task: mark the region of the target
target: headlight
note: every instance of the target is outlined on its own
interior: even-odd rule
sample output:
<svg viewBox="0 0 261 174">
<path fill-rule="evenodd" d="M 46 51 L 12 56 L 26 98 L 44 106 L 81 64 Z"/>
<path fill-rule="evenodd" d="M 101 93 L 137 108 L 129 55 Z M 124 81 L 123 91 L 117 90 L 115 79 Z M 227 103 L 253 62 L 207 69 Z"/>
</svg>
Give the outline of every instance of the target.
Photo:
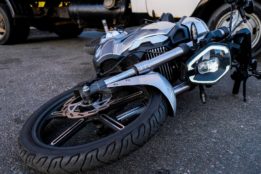
<svg viewBox="0 0 261 174">
<path fill-rule="evenodd" d="M 209 59 L 211 60 L 204 61 L 198 64 L 198 71 L 200 74 L 213 73 L 218 71 L 219 67 L 219 65 L 220 63 L 218 58 L 214 57 L 214 58 Z"/>
<path fill-rule="evenodd" d="M 213 84 L 217 82 L 219 80 L 227 73 L 231 66 L 231 55 L 229 50 L 226 46 L 218 44 L 214 44 L 216 45 L 211 45 L 206 47 L 190 59 L 187 63 L 189 74 L 189 78 L 192 83 L 201 84 Z"/>
</svg>

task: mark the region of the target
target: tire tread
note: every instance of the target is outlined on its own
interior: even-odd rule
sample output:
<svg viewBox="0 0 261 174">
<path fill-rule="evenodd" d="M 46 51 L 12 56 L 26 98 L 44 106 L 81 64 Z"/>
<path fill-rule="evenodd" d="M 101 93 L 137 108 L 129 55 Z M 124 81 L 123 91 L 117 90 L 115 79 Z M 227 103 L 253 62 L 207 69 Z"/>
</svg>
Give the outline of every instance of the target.
<svg viewBox="0 0 261 174">
<path fill-rule="evenodd" d="M 133 130 L 127 134 L 119 141 L 117 140 L 109 144 L 101 146 L 96 149 L 83 153 L 79 154 L 75 154 L 71 156 L 44 156 L 41 154 L 37 154 L 31 153 L 24 148 L 20 142 L 20 155 L 27 165 L 40 171 L 46 173 L 68 173 L 83 172 L 89 169 L 92 169 L 99 166 L 103 164 L 107 164 L 119 159 L 140 147 L 148 141 L 158 130 L 165 120 L 167 115 L 167 109 L 165 99 L 160 95 L 161 100 L 159 105 L 155 112 L 146 120 L 141 123 L 138 128 Z"/>
</svg>

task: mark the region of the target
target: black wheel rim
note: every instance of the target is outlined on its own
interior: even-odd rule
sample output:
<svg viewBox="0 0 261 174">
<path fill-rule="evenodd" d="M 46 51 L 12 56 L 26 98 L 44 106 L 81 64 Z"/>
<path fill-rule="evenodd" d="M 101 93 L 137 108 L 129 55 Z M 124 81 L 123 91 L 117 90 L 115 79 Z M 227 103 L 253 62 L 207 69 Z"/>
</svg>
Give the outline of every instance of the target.
<svg viewBox="0 0 261 174">
<path fill-rule="evenodd" d="M 120 96 L 121 97 L 125 95 L 128 96 L 134 96 L 133 93 L 138 95 L 123 102 L 112 106 L 103 111 L 99 112 L 96 116 L 91 119 L 82 118 L 76 119 L 69 119 L 62 116 L 56 115 L 54 116 L 50 113 L 54 113 L 60 109 L 64 103 L 74 95 L 72 93 L 55 105 L 46 110 L 41 116 L 39 120 L 34 127 L 35 134 L 37 139 L 40 144 L 51 147 L 56 148 L 69 148 L 76 147 L 96 142 L 103 139 L 114 135 L 127 128 L 137 120 L 147 108 L 150 102 L 150 96 L 148 92 L 145 88 L 130 87 L 128 88 L 120 88 L 116 89 L 113 93 L 114 97 Z"/>
</svg>

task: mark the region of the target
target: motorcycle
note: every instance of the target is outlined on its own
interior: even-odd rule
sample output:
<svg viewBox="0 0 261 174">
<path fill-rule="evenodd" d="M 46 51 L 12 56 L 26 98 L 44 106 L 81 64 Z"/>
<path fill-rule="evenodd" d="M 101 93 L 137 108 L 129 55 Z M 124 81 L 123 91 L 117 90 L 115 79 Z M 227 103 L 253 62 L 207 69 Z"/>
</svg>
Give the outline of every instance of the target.
<svg viewBox="0 0 261 174">
<path fill-rule="evenodd" d="M 46 173 L 73 173 L 82 172 L 117 160 L 128 154 L 144 144 L 156 133 L 163 124 L 167 116 L 176 114 L 176 96 L 187 91 L 199 88 L 201 102 L 206 103 L 205 87 L 212 87 L 233 68 L 234 72 L 231 77 L 234 82 L 233 93 L 238 94 L 242 82 L 244 99 L 246 102 L 246 89 L 247 79 L 252 76 L 261 79 L 261 74 L 257 70 L 257 60 L 251 56 L 251 32 L 247 29 L 236 30 L 241 23 L 246 22 L 246 13 L 253 13 L 253 0 L 226 0 L 231 6 L 231 21 L 229 26 L 210 31 L 205 23 L 200 19 L 192 17 L 184 17 L 176 22 L 170 14 L 164 14 L 160 20 L 144 26 L 128 33 L 122 29 L 117 29 L 109 31 L 105 21 L 103 21 L 106 33 L 102 38 L 96 50 L 93 61 L 97 72 L 97 79 L 90 82 L 84 82 L 52 99 L 36 111 L 23 126 L 19 138 L 20 156 L 27 165 L 39 171 Z M 233 26 L 232 19 L 235 13 L 241 16 L 239 25 Z"/>
</svg>

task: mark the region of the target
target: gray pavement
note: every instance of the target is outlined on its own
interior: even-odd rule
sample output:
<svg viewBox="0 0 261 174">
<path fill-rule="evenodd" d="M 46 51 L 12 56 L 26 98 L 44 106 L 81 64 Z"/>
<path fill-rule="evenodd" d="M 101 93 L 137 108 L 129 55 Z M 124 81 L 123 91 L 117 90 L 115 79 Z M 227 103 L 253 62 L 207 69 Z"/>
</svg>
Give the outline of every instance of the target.
<svg viewBox="0 0 261 174">
<path fill-rule="evenodd" d="M 89 172 L 90 173 L 171 173 L 193 174 L 216 173 L 261 174 L 261 82 L 251 79 L 248 84 L 248 103 L 243 103 L 241 95 L 235 96 L 231 95 L 232 83 L 228 76 L 217 85 L 207 90 L 208 102 L 204 105 L 200 102 L 198 89 L 178 96 L 178 112 L 175 118 L 168 118 L 165 124 L 157 135 L 152 138 L 146 145 L 120 161 Z M 85 40 L 97 34 L 93 32 L 85 32 L 79 39 L 59 40 L 55 35 L 42 33 L 32 36 L 27 43 L 11 46 L 0 46 L 0 164 L 0 174 L 38 173 L 26 167 L 20 159 L 17 153 L 17 137 L 23 124 L 33 111 L 54 96 L 82 81 L 93 78 L 95 74 L 93 70 L 91 57 L 84 51 Z"/>
</svg>

